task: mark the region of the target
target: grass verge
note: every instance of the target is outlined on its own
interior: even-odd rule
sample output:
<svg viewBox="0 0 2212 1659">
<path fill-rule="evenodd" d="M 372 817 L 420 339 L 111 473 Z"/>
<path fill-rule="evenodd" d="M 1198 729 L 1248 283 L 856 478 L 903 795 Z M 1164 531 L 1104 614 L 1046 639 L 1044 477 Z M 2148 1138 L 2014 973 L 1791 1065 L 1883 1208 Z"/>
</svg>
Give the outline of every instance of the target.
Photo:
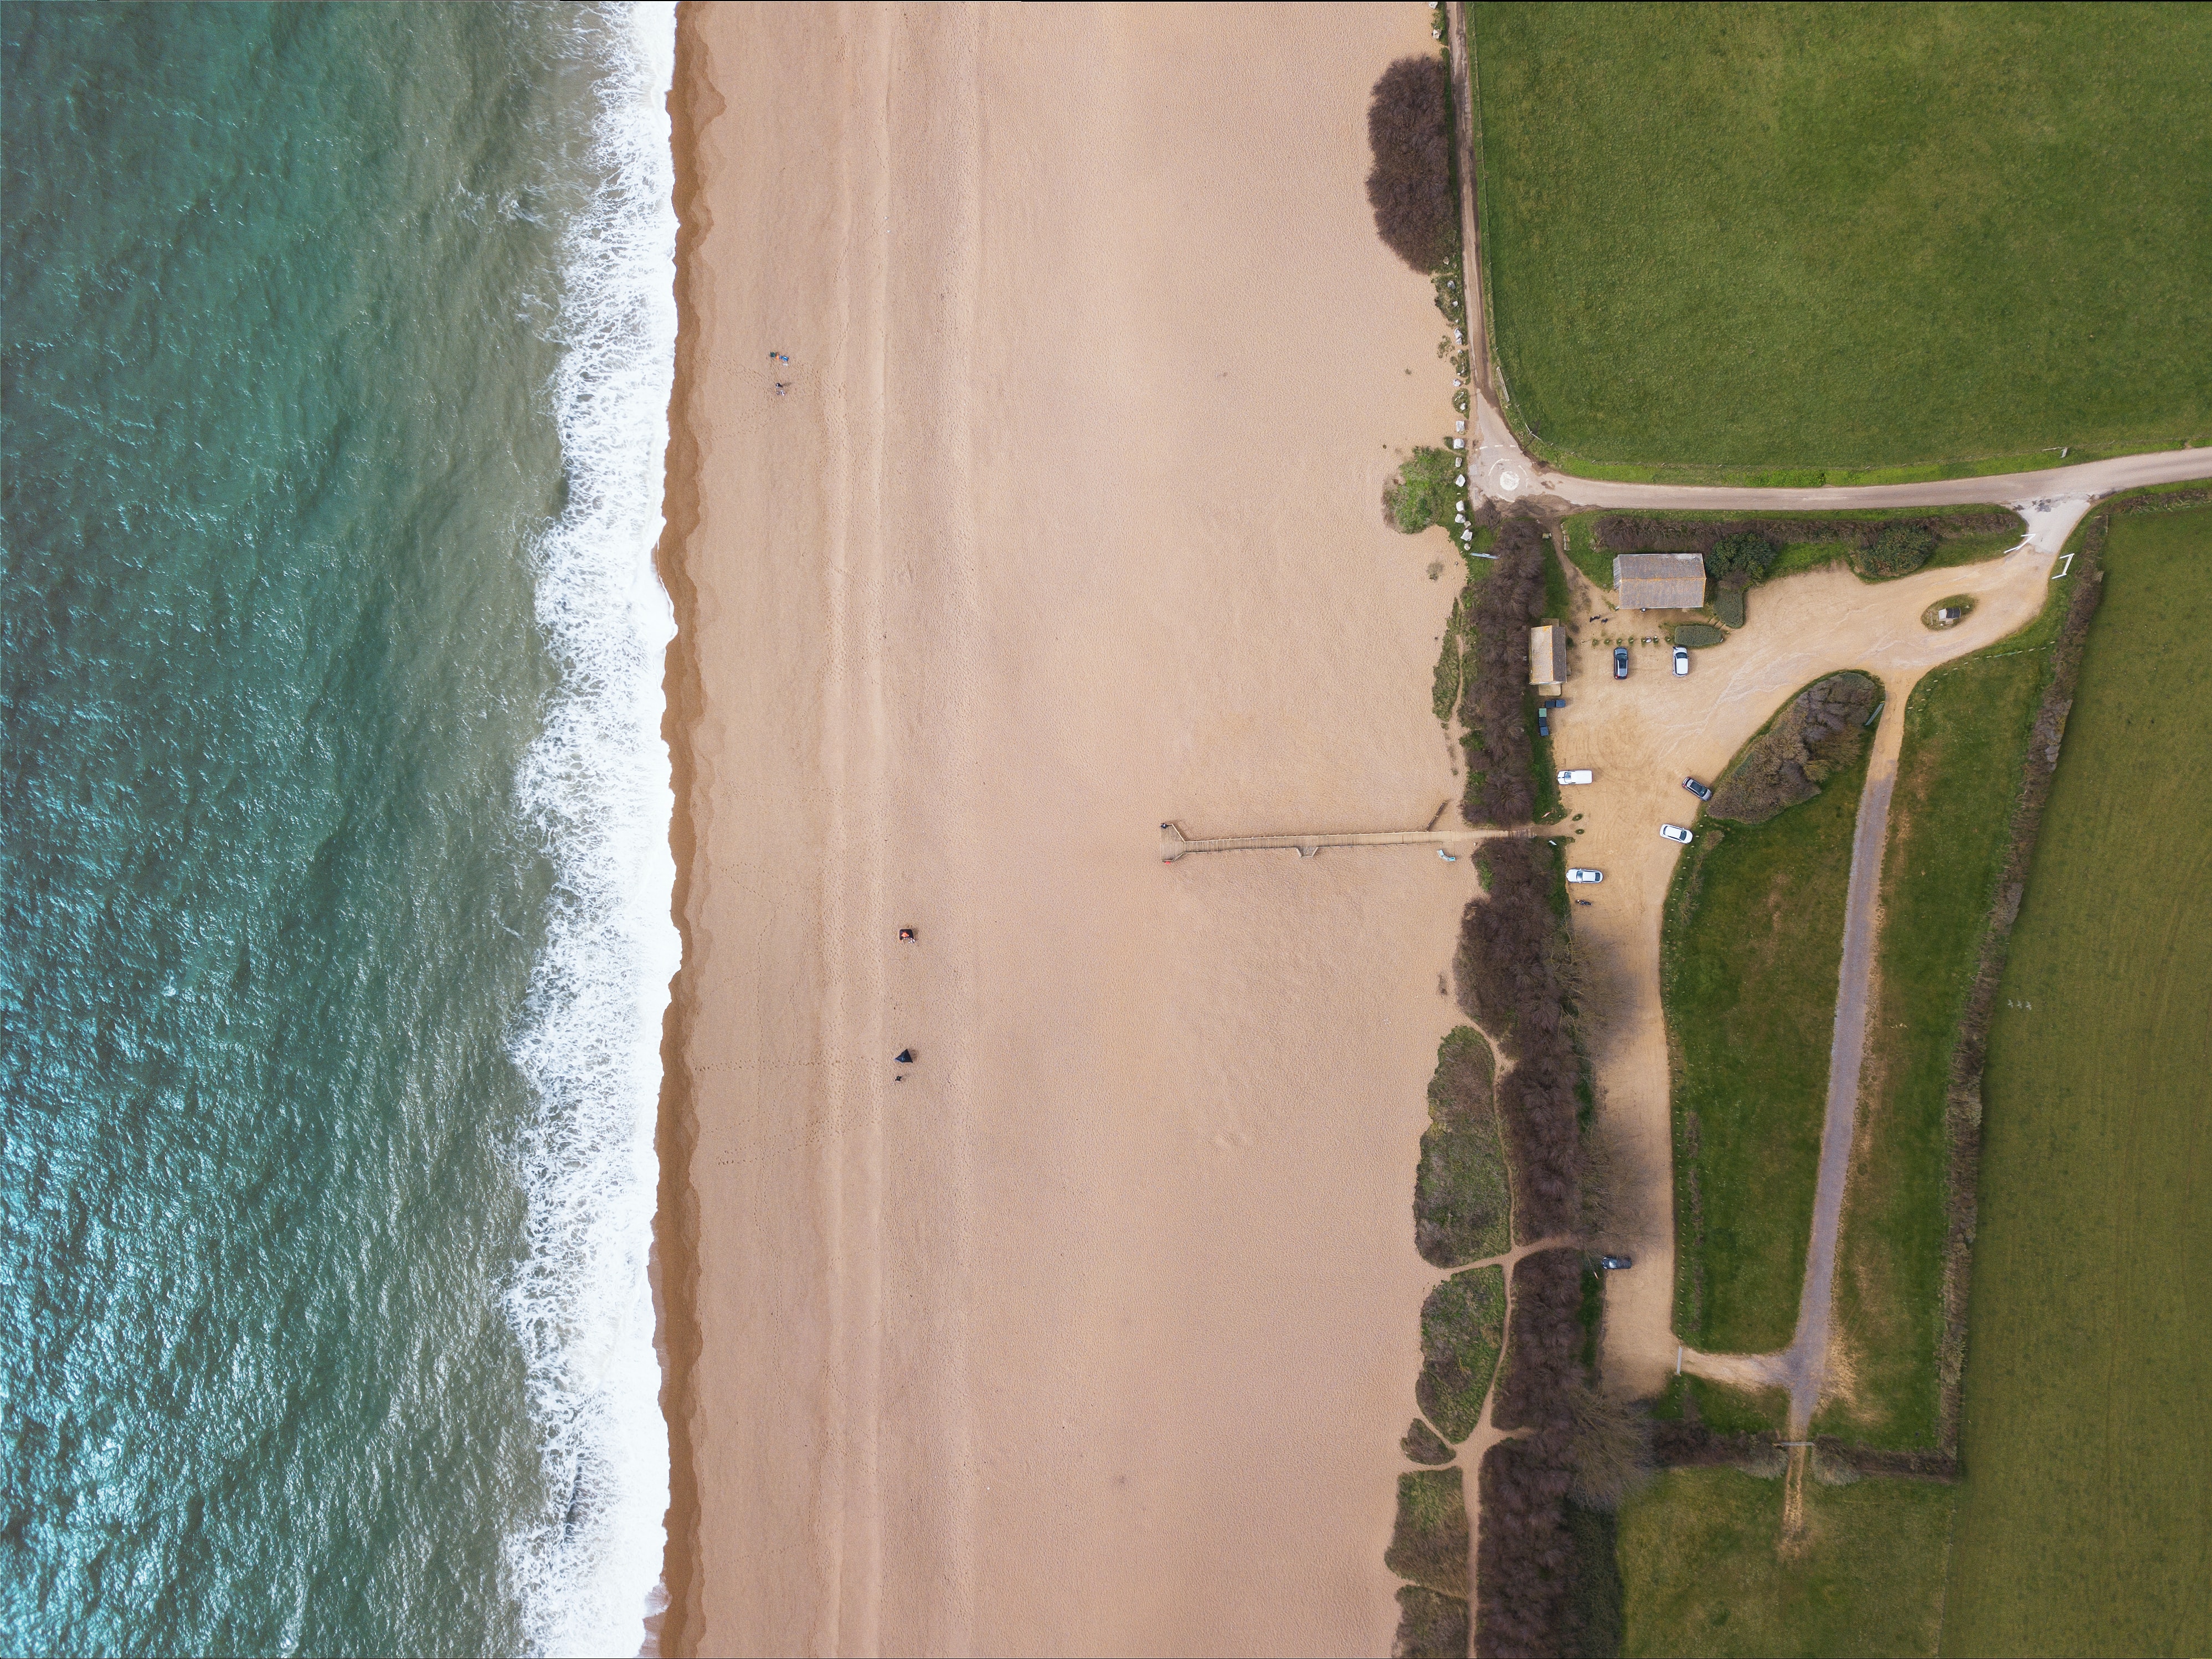
<svg viewBox="0 0 2212 1659">
<path fill-rule="evenodd" d="M 1504 1338 L 1506 1310 L 1504 1275 L 1502 1267 L 1490 1266 L 1465 1271 L 1437 1285 L 1425 1301 L 1420 1319 L 1425 1364 L 1416 1386 L 1417 1402 L 1430 1422 L 1452 1443 L 1463 1443 L 1477 1426 L 1496 1370 Z"/>
<path fill-rule="evenodd" d="M 1447 1034 L 1439 1045 L 1437 1067 L 1429 1087 L 1431 1127 L 1422 1138 L 1414 1201 L 1416 1247 L 1425 1260 L 1439 1267 L 1450 1267 L 1504 1253 L 1509 1248 L 1510 1188 L 1492 1085 L 1493 1064 L 1489 1047 L 1472 1026 L 1460 1026 Z"/>
<path fill-rule="evenodd" d="M 2212 126 L 2193 114 L 2212 76 L 2212 9 L 1921 5 L 1883 11 L 1880 27 L 1852 27 L 1834 9 L 1749 3 L 1713 8 L 1474 7 L 1484 288 L 1510 410 L 1555 464 L 1590 475 L 1661 477 L 1662 463 L 1703 463 L 1662 474 L 1683 481 L 1859 482 L 1895 474 L 1959 476 L 2117 451 L 2161 448 L 2212 434 L 2212 380 L 2202 374 L 2202 341 L 2212 333 L 2212 240 L 2202 235 L 2201 181 L 2212 172 Z"/>
<path fill-rule="evenodd" d="M 1948 1103 L 1959 1028 L 1977 976 L 2005 863 L 2028 743 L 2053 661 L 2049 648 L 2071 590 L 2055 582 L 2043 616 L 2026 630 L 1924 678 L 1909 699 L 1884 858 L 1876 1000 L 1871 1013 L 1861 1114 L 1839 1235 L 1834 1313 L 1848 1385 L 1816 1417 L 1814 1430 L 1886 1449 L 1938 1449 L 1943 1440 L 1938 1360 L 1944 1325 L 1944 1255 L 1947 1235 Z"/>
<path fill-rule="evenodd" d="M 2212 788 L 2193 756 L 2212 712 L 2202 618 L 2212 611 L 2212 509 L 2118 516 L 2104 548 L 2105 595 L 2094 619 L 1989 1040 L 1962 1435 L 1966 1470 L 1951 1559 L 1944 1649 L 1951 1652 L 2191 1653 L 2212 1650 L 2212 1562 L 2203 1494 L 2212 1446 L 2201 1403 L 2212 1344 L 2212 1029 L 2203 1015 L 2212 976 Z"/>
<path fill-rule="evenodd" d="M 1401 1577 L 1439 1594 L 1464 1600 L 1468 1594 L 1468 1558 L 1471 1538 L 1464 1498 L 1462 1470 L 1455 1468 L 1403 1474 L 1399 1476 L 1397 1514 L 1393 1537 L 1385 1554 L 1385 1565 Z"/>
<path fill-rule="evenodd" d="M 1942 1613 L 1943 1562 L 1953 1492 L 1947 1487 L 1917 1482 L 1869 1480 L 1837 1487 L 1807 1482 L 1804 1537 L 1785 1547 L 1781 1534 L 1784 1483 L 1724 1468 L 1666 1470 L 1622 1504 L 1619 1518 L 1620 1568 L 1625 1590 L 1624 1654 L 1633 1656 L 1896 1656 L 1935 1654 Z"/>
<path fill-rule="evenodd" d="M 1769 1352 L 1786 1345 L 1796 1325 L 1815 1188 L 1853 828 L 1869 750 L 1863 733 L 1855 754 L 1830 774 L 1820 793 L 1753 827 L 1707 821 L 1676 868 L 1662 921 L 1662 989 L 1673 1074 L 1677 1253 L 1674 1329 L 1707 1352 Z"/>
</svg>

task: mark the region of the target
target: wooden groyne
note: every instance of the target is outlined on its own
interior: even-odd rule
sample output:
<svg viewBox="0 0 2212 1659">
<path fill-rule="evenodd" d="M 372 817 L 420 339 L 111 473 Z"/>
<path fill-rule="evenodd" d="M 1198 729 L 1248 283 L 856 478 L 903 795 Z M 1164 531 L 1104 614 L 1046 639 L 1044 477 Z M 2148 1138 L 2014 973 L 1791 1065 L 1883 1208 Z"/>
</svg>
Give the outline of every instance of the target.
<svg viewBox="0 0 2212 1659">
<path fill-rule="evenodd" d="M 1295 850 L 1306 858 L 1316 855 L 1323 848 L 1414 845 L 1434 846 L 1441 848 L 1462 848 L 1514 833 L 1505 830 L 1463 828 L 1358 832 L 1299 833 L 1200 838 L 1189 838 L 1176 822 L 1168 821 L 1160 824 L 1162 860 L 1170 864 L 1190 854 L 1244 850 Z"/>
</svg>

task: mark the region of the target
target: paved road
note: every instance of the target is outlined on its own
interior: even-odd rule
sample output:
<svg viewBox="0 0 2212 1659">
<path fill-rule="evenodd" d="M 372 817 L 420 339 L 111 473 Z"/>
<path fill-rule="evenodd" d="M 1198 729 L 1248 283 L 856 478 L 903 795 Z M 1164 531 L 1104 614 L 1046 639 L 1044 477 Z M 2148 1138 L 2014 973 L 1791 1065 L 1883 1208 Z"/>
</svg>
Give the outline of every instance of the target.
<svg viewBox="0 0 2212 1659">
<path fill-rule="evenodd" d="M 1551 470 L 1528 457 L 1486 394 L 1475 408 L 1476 463 L 1469 483 L 1492 500 L 1573 507 L 1815 511 L 1849 508 L 1994 503 L 2015 507 L 2071 501 L 2087 503 L 2119 491 L 2147 485 L 2212 477 L 2212 447 L 2158 452 L 2020 473 L 1910 483 L 1799 489 L 1758 489 L 1615 483 L 1576 477 Z"/>
</svg>

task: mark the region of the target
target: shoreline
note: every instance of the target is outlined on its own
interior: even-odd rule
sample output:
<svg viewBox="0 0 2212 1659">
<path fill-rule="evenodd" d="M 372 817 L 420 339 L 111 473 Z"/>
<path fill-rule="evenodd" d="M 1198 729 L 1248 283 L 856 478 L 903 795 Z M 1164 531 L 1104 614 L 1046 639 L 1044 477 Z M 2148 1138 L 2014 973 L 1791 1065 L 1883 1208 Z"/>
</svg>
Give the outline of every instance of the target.
<svg viewBox="0 0 2212 1659">
<path fill-rule="evenodd" d="M 697 769 L 690 737 L 702 702 L 697 650 L 698 597 L 682 553 L 701 520 L 698 441 L 686 416 L 698 374 L 697 246 L 712 225 L 701 186 L 699 150 L 703 129 L 722 112 L 710 81 L 691 3 L 677 8 L 675 63 L 668 99 L 678 225 L 674 288 L 678 326 L 669 410 L 663 532 L 653 561 L 673 610 L 677 630 L 666 650 L 662 734 L 669 750 L 672 793 L 669 840 L 676 869 L 670 907 L 688 958 L 691 938 L 685 920 L 697 839 L 690 807 Z M 663 1370 L 659 1403 L 669 1436 L 669 1498 L 660 1589 L 665 1601 L 646 1618 L 644 1653 L 680 1652 L 697 1615 L 698 1494 L 690 1421 L 694 1369 L 700 1357 L 696 1197 L 689 1174 L 698 1126 L 690 1075 L 680 1060 L 694 1010 L 689 976 L 679 968 L 663 1021 L 661 1095 L 655 1141 L 660 1171 L 648 1268 L 656 1317 L 654 1343 Z"/>
</svg>

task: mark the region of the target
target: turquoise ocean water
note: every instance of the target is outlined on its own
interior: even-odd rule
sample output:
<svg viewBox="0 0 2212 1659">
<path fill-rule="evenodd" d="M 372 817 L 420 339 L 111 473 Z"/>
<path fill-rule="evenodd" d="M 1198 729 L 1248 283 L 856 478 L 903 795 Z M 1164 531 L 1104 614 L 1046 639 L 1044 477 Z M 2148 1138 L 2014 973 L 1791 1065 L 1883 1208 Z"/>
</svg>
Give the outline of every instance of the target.
<svg viewBox="0 0 2212 1659">
<path fill-rule="evenodd" d="M 666 90 L 674 26 L 666 8 L 0 6 L 0 1649 L 56 1653 L 636 1651 L 658 1589 L 668 1478 L 647 1273 L 660 1015 L 674 963 L 660 678 L 669 611 L 652 573 L 674 331 Z"/>
</svg>

